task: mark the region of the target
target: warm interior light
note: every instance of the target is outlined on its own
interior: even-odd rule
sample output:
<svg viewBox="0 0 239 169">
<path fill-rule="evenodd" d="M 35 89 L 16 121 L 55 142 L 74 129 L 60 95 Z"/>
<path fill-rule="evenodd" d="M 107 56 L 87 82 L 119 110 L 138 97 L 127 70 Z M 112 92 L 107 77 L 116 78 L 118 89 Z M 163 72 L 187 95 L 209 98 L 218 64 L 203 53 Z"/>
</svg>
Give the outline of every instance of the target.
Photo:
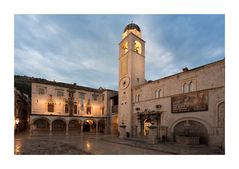
<svg viewBox="0 0 239 169">
<path fill-rule="evenodd" d="M 16 118 L 15 121 L 16 124 L 19 124 L 19 120 L 20 122 L 19 118 Z"/>
</svg>

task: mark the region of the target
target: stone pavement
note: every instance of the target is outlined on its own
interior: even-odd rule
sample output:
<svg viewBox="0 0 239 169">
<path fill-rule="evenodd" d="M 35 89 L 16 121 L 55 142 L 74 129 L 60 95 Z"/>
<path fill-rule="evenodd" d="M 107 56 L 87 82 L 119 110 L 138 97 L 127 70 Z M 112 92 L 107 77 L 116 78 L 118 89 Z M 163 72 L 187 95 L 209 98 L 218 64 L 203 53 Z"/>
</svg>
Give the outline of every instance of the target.
<svg viewBox="0 0 239 169">
<path fill-rule="evenodd" d="M 160 143 L 155 145 L 151 145 L 134 139 L 121 140 L 116 136 L 100 134 L 90 133 L 85 133 L 81 135 L 72 135 L 68 136 L 62 135 L 47 136 L 49 135 L 41 136 L 34 136 L 30 137 L 28 133 L 23 133 L 15 135 L 14 152 L 16 155 L 23 154 L 33 155 L 35 154 L 42 155 L 46 154 L 51 155 L 59 154 L 65 155 L 69 155 L 73 154 L 78 155 L 88 154 L 105 155 L 150 155 L 183 154 L 223 154 L 218 148 L 214 147 L 210 147 L 203 145 L 194 146 L 180 145 L 173 143 Z"/>
<path fill-rule="evenodd" d="M 113 142 L 118 144 L 122 144 L 131 146 L 144 148 L 149 150 L 153 150 L 163 152 L 167 154 L 171 154 L 188 155 L 221 155 L 225 153 L 217 147 L 212 147 L 205 145 L 183 145 L 172 142 L 160 143 L 152 145 L 153 144 L 148 144 L 140 140 L 134 139 L 130 139 L 132 138 L 121 140 L 115 137 L 111 137 L 110 139 L 108 135 L 108 139 L 106 136 L 104 139 L 106 141 Z"/>
</svg>

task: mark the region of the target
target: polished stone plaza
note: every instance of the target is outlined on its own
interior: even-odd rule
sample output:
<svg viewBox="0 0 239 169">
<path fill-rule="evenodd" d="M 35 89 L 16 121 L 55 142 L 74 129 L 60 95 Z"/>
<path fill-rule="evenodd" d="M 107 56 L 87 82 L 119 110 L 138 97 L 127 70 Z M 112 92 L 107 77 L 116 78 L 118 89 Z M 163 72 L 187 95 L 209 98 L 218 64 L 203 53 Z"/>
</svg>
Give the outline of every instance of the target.
<svg viewBox="0 0 239 169">
<path fill-rule="evenodd" d="M 27 133 L 15 134 L 14 150 L 14 154 L 17 155 L 25 154 L 26 155 L 90 155 L 164 155 L 169 154 L 173 155 L 180 154 L 224 154 L 218 147 L 209 147 L 205 145 L 196 145 L 192 146 L 186 145 L 181 145 L 174 143 L 159 143 L 155 145 L 151 145 L 143 142 L 139 140 L 126 139 L 122 140 L 116 136 L 100 134 L 90 133 L 86 133 L 77 135 L 73 135 L 67 136 L 63 135 L 47 136 L 49 135 L 41 136 L 39 135 L 31 136 Z"/>
</svg>

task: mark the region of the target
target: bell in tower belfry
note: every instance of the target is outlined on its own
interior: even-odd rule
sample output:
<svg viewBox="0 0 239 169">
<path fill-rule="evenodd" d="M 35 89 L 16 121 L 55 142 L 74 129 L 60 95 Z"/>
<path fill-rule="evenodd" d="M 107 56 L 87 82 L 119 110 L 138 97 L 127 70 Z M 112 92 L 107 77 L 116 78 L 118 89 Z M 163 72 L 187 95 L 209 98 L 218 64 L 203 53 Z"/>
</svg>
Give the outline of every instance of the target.
<svg viewBox="0 0 239 169">
<path fill-rule="evenodd" d="M 122 39 L 119 45 L 119 125 L 123 123 L 126 127 L 125 126 L 125 131 L 120 134 L 126 133 L 128 137 L 132 136 L 133 130 L 132 132 L 133 127 L 132 120 L 132 109 L 133 101 L 132 92 L 135 86 L 145 83 L 145 42 L 142 38 L 141 28 L 135 23 L 129 23 L 125 28 L 122 34 Z M 119 131 L 122 131 L 122 128 L 119 128 Z"/>
</svg>

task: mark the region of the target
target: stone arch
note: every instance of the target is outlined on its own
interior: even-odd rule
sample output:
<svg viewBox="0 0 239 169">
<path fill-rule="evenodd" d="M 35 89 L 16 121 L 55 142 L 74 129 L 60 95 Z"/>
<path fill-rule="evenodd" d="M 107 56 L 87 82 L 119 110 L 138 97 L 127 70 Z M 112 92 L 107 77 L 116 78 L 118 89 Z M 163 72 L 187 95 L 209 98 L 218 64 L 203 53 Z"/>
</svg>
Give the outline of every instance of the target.
<svg viewBox="0 0 239 169">
<path fill-rule="evenodd" d="M 66 130 L 66 123 L 67 123 L 65 119 L 61 118 L 57 118 L 53 120 L 52 123 L 52 133 L 55 134 L 65 134 Z"/>
<path fill-rule="evenodd" d="M 72 133 L 76 134 L 81 132 L 81 121 L 77 119 L 70 119 L 68 123 L 68 128 L 70 129 L 68 129 L 70 133 Z"/>
<path fill-rule="evenodd" d="M 189 117 L 187 118 L 182 118 L 177 120 L 170 126 L 169 130 L 173 135 L 172 134 L 174 142 L 175 140 L 176 135 L 185 134 L 186 134 L 187 131 L 185 127 L 185 123 L 189 123 L 189 135 L 194 136 L 199 136 L 200 138 L 200 144 L 208 144 L 209 136 L 212 132 L 212 127 L 206 122 L 198 118 Z"/>
<path fill-rule="evenodd" d="M 50 124 L 50 120 L 47 118 L 43 117 L 39 117 L 39 118 L 32 119 L 31 124 L 32 128 L 32 132 L 34 131 L 35 134 L 47 134 L 49 132 Z"/>
<path fill-rule="evenodd" d="M 34 119 L 33 118 L 32 123 L 34 127 L 34 129 L 38 129 L 49 130 L 50 120 L 46 118 L 42 117 L 38 118 Z"/>
<path fill-rule="evenodd" d="M 94 119 L 85 119 L 82 124 L 83 124 L 83 132 L 95 132 L 96 130 L 96 123 Z"/>
</svg>

